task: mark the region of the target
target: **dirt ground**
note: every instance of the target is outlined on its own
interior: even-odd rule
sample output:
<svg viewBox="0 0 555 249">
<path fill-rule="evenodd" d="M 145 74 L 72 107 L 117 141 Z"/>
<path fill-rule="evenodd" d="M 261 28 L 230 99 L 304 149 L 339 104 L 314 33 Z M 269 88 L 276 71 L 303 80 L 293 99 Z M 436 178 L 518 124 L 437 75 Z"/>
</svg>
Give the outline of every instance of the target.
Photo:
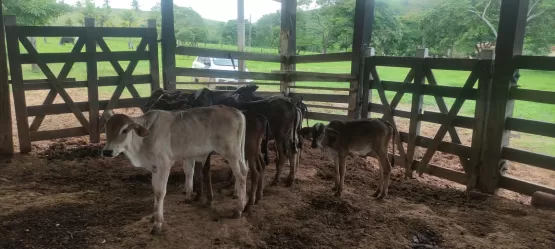
<svg viewBox="0 0 555 249">
<path fill-rule="evenodd" d="M 349 158 L 345 189 L 343 198 L 335 198 L 332 191 L 334 175 L 332 165 L 319 150 L 312 150 L 306 143 L 296 183 L 292 188 L 267 186 L 262 200 L 255 208 L 254 212 L 238 220 L 227 219 L 234 205 L 230 189 L 222 188 L 228 168 L 221 158 L 213 160 L 213 179 L 215 190 L 215 200 L 213 209 L 194 204 L 185 204 L 182 192 L 184 177 L 182 170 L 176 166 L 170 177 L 165 205 L 165 221 L 163 235 L 153 236 L 149 235 L 153 198 L 150 172 L 133 168 L 125 158 L 107 159 L 98 157 L 101 145 L 90 145 L 86 137 L 33 143 L 33 153 L 0 160 L 0 248 L 246 248 L 510 248 L 555 248 L 555 212 L 538 210 L 528 206 L 530 198 L 507 191 L 498 196 L 487 198 L 468 198 L 463 191 L 463 186 L 431 176 L 408 180 L 403 179 L 403 169 L 395 168 L 388 198 L 378 202 L 370 196 L 377 186 L 378 171 L 375 159 Z M 70 114 L 46 118 L 41 130 L 64 128 L 78 125 L 75 118 Z M 552 185 L 554 176 L 538 171 L 525 169 L 513 165 L 510 171 Z M 462 170 L 455 156 L 438 153 L 431 163 L 458 170 Z M 266 182 L 270 182 L 275 172 L 275 164 L 271 162 L 266 173 Z M 423 126 L 422 135 L 433 137 L 437 127 Z M 28 105 L 41 104 L 44 94 L 28 98 Z M 471 132 L 461 130 L 461 138 L 465 144 L 470 142 Z M 141 114 L 136 108 L 118 111 L 136 115 Z M 84 93 L 69 89 L 71 97 L 78 98 Z M 406 124 L 401 119 L 399 125 L 403 131 Z"/>
</svg>

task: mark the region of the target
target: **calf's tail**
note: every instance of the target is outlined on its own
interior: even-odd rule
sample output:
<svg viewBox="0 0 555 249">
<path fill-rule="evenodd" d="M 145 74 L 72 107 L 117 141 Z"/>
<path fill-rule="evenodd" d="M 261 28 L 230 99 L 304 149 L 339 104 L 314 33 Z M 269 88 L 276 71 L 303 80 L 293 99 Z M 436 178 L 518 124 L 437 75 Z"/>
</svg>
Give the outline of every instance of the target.
<svg viewBox="0 0 555 249">
<path fill-rule="evenodd" d="M 391 167 L 394 167 L 395 165 L 395 147 L 396 141 L 395 143 L 396 136 L 400 135 L 399 134 L 397 128 L 389 122 L 384 120 L 385 124 L 389 127 L 391 132 L 392 132 L 392 141 L 391 139 L 392 145 L 392 152 L 393 156 L 391 162 Z"/>
</svg>

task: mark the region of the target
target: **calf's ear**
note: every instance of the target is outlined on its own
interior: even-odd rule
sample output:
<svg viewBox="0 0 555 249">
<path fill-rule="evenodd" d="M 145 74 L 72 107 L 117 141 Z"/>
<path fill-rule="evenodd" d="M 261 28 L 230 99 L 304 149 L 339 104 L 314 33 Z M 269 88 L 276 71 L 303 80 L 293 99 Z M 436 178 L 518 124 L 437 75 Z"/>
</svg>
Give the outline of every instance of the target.
<svg viewBox="0 0 555 249">
<path fill-rule="evenodd" d="M 325 131 L 325 136 L 326 136 L 328 141 L 328 145 L 331 146 L 335 144 L 339 139 L 340 134 L 338 131 L 331 128 L 326 128 Z"/>
<path fill-rule="evenodd" d="M 150 135 L 150 131 L 148 129 L 141 125 L 136 123 L 134 123 L 130 125 L 130 129 L 131 127 L 134 131 L 135 129 L 136 134 L 141 137 L 146 137 Z"/>
</svg>

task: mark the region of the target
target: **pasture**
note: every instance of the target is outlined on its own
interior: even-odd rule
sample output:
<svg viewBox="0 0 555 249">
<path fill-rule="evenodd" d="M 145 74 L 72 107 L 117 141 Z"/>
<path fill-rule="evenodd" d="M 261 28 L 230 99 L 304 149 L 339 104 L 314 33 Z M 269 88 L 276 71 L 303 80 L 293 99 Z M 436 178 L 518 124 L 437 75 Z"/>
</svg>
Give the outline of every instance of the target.
<svg viewBox="0 0 555 249">
<path fill-rule="evenodd" d="M 2 222 L 0 248 L 184 248 L 314 248 L 555 248 L 555 229 L 552 212 L 534 209 L 529 206 L 529 198 L 507 191 L 501 191 L 501 197 L 465 196 L 462 185 L 430 176 L 405 181 L 401 167 L 394 167 L 389 197 L 382 201 L 376 201 L 371 196 L 377 185 L 378 169 L 376 160 L 350 157 L 347 163 L 346 189 L 341 199 L 333 197 L 332 189 L 334 177 L 332 164 L 320 151 L 305 144 L 296 183 L 292 188 L 267 186 L 263 199 L 253 212 L 238 220 L 227 219 L 234 201 L 231 197 L 231 189 L 223 189 L 228 167 L 221 158 L 213 159 L 213 180 L 215 187 L 214 209 L 184 203 L 182 191 L 184 176 L 180 167 L 175 168 L 170 177 L 165 205 L 165 230 L 162 236 L 149 236 L 152 199 L 149 172 L 133 168 L 126 158 L 108 159 L 98 157 L 103 144 L 90 146 L 86 137 L 32 143 L 34 151 L 28 155 L 18 155 L 1 163 L 8 165 L 0 169 L 0 222 Z M 554 155 L 555 141 L 540 137 L 514 133 L 510 145 L 536 152 Z M 515 117 L 555 122 L 555 107 L 517 101 Z M 511 163 L 509 174 L 554 187 L 555 175 L 549 171 Z M 519 85 L 523 88 L 550 90 L 555 74 L 522 70 Z M 296 68 L 300 71 L 350 73 L 350 63 L 303 64 Z M 73 127 L 79 124 L 71 113 L 46 117 L 41 130 Z M 469 72 L 434 70 L 439 85 L 462 86 Z M 382 66 L 378 71 L 383 80 L 402 81 L 408 70 Z M 460 170 L 457 157 L 437 152 L 431 163 Z M 60 47 L 53 37 L 45 45 L 42 39 L 38 40 L 38 52 L 68 52 L 72 46 Z M 249 70 L 255 72 L 268 72 L 279 69 L 279 63 L 246 62 Z M 41 104 L 47 91 L 27 91 L 27 105 Z M 127 51 L 127 38 L 105 40 L 113 51 Z M 68 77 L 85 81 L 86 71 L 84 63 L 77 63 Z M 86 89 L 67 89 L 74 101 L 86 101 Z M 116 75 L 109 63 L 98 63 L 99 76 Z M 436 133 L 437 125 L 423 123 L 422 135 L 430 137 Z M 303 82 L 298 85 L 348 87 L 348 83 L 325 83 Z M 24 68 L 25 79 L 44 78 L 41 72 L 33 72 L 29 66 Z M 177 66 L 190 67 L 194 57 L 177 56 Z M 109 99 L 115 87 L 100 87 L 101 99 Z M 461 129 L 462 143 L 469 143 L 473 131 Z M 472 115 L 474 103 L 467 101 L 463 108 L 462 115 Z M 265 175 L 268 183 L 276 170 L 272 160 Z M 135 74 L 148 73 L 148 63 L 140 62 Z M 425 110 L 435 110 L 434 99 L 425 97 Z M 142 97 L 149 97 L 148 85 L 136 86 Z M 402 99 L 400 109 L 410 109 L 410 94 Z M 115 112 L 140 115 L 140 109 L 124 109 Z M 398 118 L 400 130 L 408 130 L 408 120 Z M 278 91 L 277 87 L 262 86 L 258 91 Z M 179 87 L 196 89 L 202 86 L 197 84 Z M 340 113 L 344 111 L 317 109 L 321 111 Z M 62 65 L 52 65 L 55 74 Z M 185 78 L 177 79 L 182 82 L 192 81 Z M 221 45 L 207 45 L 215 49 Z M 453 99 L 446 99 L 449 107 Z M 374 102 L 380 102 L 374 93 Z M 58 97 L 54 103 L 61 103 Z"/>
</svg>

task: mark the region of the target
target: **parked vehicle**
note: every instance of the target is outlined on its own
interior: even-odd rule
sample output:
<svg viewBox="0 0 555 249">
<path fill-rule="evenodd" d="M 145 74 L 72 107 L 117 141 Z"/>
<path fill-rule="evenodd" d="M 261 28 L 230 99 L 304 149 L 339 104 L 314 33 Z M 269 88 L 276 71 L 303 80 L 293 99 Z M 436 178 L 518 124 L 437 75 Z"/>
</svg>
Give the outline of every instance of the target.
<svg viewBox="0 0 555 249">
<path fill-rule="evenodd" d="M 238 65 L 239 61 L 236 59 L 231 59 L 208 57 L 196 57 L 192 64 L 192 68 L 202 69 L 223 70 L 234 71 L 238 71 Z M 228 78 L 221 78 L 215 77 L 211 78 L 201 78 L 205 80 L 209 82 L 216 82 L 217 86 L 226 86 L 226 83 L 235 83 L 240 81 L 238 79 Z M 201 77 L 192 77 L 194 82 L 200 82 Z M 249 83 L 253 81 L 253 80 L 248 79 L 244 82 Z M 245 71 L 248 72 L 248 68 L 245 68 Z M 232 86 L 237 86 L 236 84 Z M 210 85 L 207 86 L 210 87 Z"/>
</svg>

